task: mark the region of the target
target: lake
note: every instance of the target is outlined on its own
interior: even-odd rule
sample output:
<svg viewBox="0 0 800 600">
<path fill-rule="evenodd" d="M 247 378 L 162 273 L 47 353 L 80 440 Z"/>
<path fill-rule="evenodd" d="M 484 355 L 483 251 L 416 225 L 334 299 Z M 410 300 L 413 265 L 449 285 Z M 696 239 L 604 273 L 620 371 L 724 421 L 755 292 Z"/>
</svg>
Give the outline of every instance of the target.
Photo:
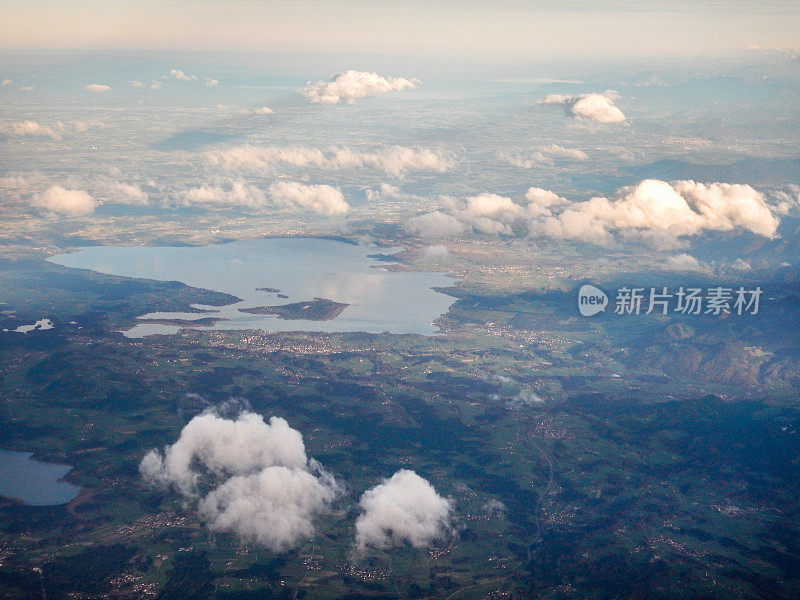
<svg viewBox="0 0 800 600">
<path fill-rule="evenodd" d="M 22 501 L 25 505 L 36 506 L 58 505 L 68 502 L 78 495 L 80 488 L 69 483 L 59 480 L 71 470 L 71 466 L 40 462 L 32 459 L 32 453 L 0 449 L 0 495 Z"/>
<path fill-rule="evenodd" d="M 355 332 L 435 335 L 439 330 L 432 322 L 447 311 L 455 299 L 431 288 L 452 286 L 453 278 L 441 273 L 390 271 L 379 261 L 368 256 L 391 251 L 371 245 L 356 245 L 328 239 L 306 238 L 267 238 L 199 247 L 92 247 L 47 259 L 59 265 L 87 269 L 107 274 L 164 281 L 179 281 L 191 286 L 232 294 L 243 301 L 223 307 L 194 306 L 205 310 L 201 313 L 157 312 L 140 317 L 150 319 L 223 319 L 196 329 L 236 330 L 253 329 L 274 332 L 288 331 Z M 349 305 L 331 320 L 281 319 L 271 314 L 250 314 L 239 310 L 311 301 L 322 298 Z M 129 337 L 176 333 L 182 326 L 172 324 L 142 323 L 124 333 Z"/>
</svg>

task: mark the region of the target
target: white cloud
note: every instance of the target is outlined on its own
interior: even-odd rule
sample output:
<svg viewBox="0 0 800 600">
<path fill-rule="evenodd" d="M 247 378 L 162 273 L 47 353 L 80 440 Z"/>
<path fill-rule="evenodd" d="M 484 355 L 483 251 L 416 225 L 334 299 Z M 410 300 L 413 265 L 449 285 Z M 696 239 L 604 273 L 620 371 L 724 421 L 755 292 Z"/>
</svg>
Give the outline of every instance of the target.
<svg viewBox="0 0 800 600">
<path fill-rule="evenodd" d="M 175 488 L 185 499 L 197 501 L 199 515 L 215 531 L 232 532 L 245 541 L 258 543 L 274 551 L 286 551 L 313 534 L 315 516 L 326 509 L 339 494 L 340 489 L 333 476 L 325 472 L 316 461 L 307 458 L 301 434 L 290 427 L 284 419 L 272 417 L 267 425 L 260 415 L 244 411 L 235 419 L 225 419 L 210 410 L 193 418 L 183 429 L 176 443 L 165 448 L 163 453 L 153 450 L 144 457 L 140 464 L 140 473 L 147 482 L 167 488 Z M 209 487 L 210 491 L 203 497 L 201 490 Z"/>
<path fill-rule="evenodd" d="M 154 81 L 156 80 L 150 82 L 149 89 L 154 90 L 156 90 L 161 89 L 162 85 L 163 84 L 159 81 Z"/>
<path fill-rule="evenodd" d="M 447 261 L 450 257 L 450 251 L 446 246 L 440 245 L 433 245 L 425 248 L 423 255 L 423 260 L 434 263 L 439 263 Z"/>
<path fill-rule="evenodd" d="M 568 204 L 568 200 L 559 196 L 551 191 L 536 187 L 532 187 L 527 190 L 524 198 L 528 201 L 527 214 L 532 217 L 549 215 L 552 207 Z"/>
<path fill-rule="evenodd" d="M 407 171 L 430 171 L 442 173 L 452 166 L 452 161 L 441 153 L 428 149 L 393 146 L 370 152 L 355 151 L 346 147 L 331 147 L 324 150 L 306 147 L 259 147 L 246 145 L 207 153 L 206 157 L 210 164 L 229 170 L 234 170 L 242 168 L 263 169 L 276 164 L 284 164 L 301 167 L 309 166 L 332 170 L 355 168 L 372 168 L 380 170 L 397 177 L 401 176 Z"/>
<path fill-rule="evenodd" d="M 297 545 L 299 541 L 312 537 L 314 533 L 314 517 L 325 510 L 339 493 L 339 488 L 331 476 L 323 472 L 319 475 L 303 469 L 272 466 L 255 474 L 232 477 L 211 492 L 198 503 L 198 512 L 212 530 L 233 533 L 246 542 L 253 542 L 277 552 L 285 551 Z"/>
<path fill-rule="evenodd" d="M 707 231 L 746 231 L 769 238 L 776 238 L 781 206 L 770 206 L 762 193 L 748 185 L 720 183 L 705 184 L 692 181 L 667 182 L 656 180 L 644 180 L 636 185 L 620 189 L 614 198 L 595 197 L 583 202 L 571 202 L 548 190 L 532 187 L 525 194 L 525 204 L 504 196 L 485 193 L 462 200 L 444 199 L 445 212 L 439 211 L 415 217 L 406 222 L 406 230 L 414 234 L 432 237 L 454 235 L 469 227 L 480 233 L 511 235 L 526 229 L 531 235 L 587 242 L 608 246 L 613 245 L 618 238 L 638 241 L 662 249 L 673 249 L 686 245 L 680 238 L 698 235 Z"/>
<path fill-rule="evenodd" d="M 109 91 L 112 89 L 109 85 L 93 83 L 88 85 L 84 87 L 84 90 L 99 93 L 104 93 Z"/>
<path fill-rule="evenodd" d="M 266 106 L 262 106 L 262 107 L 257 108 L 252 111 L 254 114 L 260 114 L 264 115 L 269 114 L 273 114 L 274 112 L 272 109 Z"/>
<path fill-rule="evenodd" d="M 34 195 L 31 199 L 31 205 L 42 208 L 53 213 L 81 216 L 90 214 L 95 210 L 96 203 L 93 197 L 86 192 L 81 190 L 71 190 L 65 189 L 59 186 L 51 186 L 45 192 Z"/>
<path fill-rule="evenodd" d="M 376 201 L 402 197 L 402 193 L 399 187 L 383 182 L 377 190 L 372 190 L 370 189 L 366 190 L 366 196 L 369 201 Z"/>
<path fill-rule="evenodd" d="M 187 81 L 197 81 L 198 77 L 194 75 L 188 75 L 181 70 L 175 69 L 170 69 L 169 75 L 178 80 Z"/>
<path fill-rule="evenodd" d="M 503 516 L 506 511 L 506 507 L 504 503 L 498 499 L 492 498 L 485 503 L 482 508 L 483 512 L 491 516 Z"/>
<path fill-rule="evenodd" d="M 26 120 L 24 121 L 5 123 L 0 123 L 0 136 L 4 137 L 13 136 L 47 137 L 53 139 L 60 139 L 60 135 L 51 127 L 44 126 L 33 120 Z"/>
<path fill-rule="evenodd" d="M 8 78 L 4 78 L 0 84 L 1 85 L 4 87 L 10 86 L 14 83 L 13 82 L 12 80 Z"/>
<path fill-rule="evenodd" d="M 732 268 L 738 271 L 748 271 L 752 269 L 752 267 L 750 263 L 746 261 L 741 258 L 737 258 L 731 265 Z"/>
<path fill-rule="evenodd" d="M 525 217 L 525 209 L 511 200 L 511 198 L 488 193 L 483 193 L 466 199 L 462 206 L 455 209 L 456 215 L 464 222 L 470 225 L 478 232 L 492 234 L 504 234 L 509 235 L 513 234 L 512 224 Z"/>
<path fill-rule="evenodd" d="M 130 82 L 131 86 L 137 88 L 142 88 L 144 84 L 143 83 L 143 82 L 136 80 Z"/>
<path fill-rule="evenodd" d="M 111 202 L 142 205 L 147 203 L 148 199 L 148 194 L 142 190 L 137 186 L 116 181 L 110 181 L 101 185 Z"/>
<path fill-rule="evenodd" d="M 205 85 L 208 87 L 214 87 L 218 85 L 219 81 L 210 77 L 206 77 L 205 80 Z"/>
<path fill-rule="evenodd" d="M 328 185 L 307 185 L 296 182 L 278 182 L 270 186 L 270 193 L 274 201 L 311 210 L 318 213 L 331 215 L 344 214 L 349 210 L 349 206 L 345 200 L 340 190 Z"/>
<path fill-rule="evenodd" d="M 239 206 L 249 208 L 260 208 L 269 204 L 263 190 L 240 181 L 231 181 L 216 185 L 204 185 L 184 191 L 180 196 L 184 204 L 193 205 L 200 205 Z"/>
<path fill-rule="evenodd" d="M 403 469 L 373 488 L 365 491 L 360 500 L 360 506 L 363 512 L 356 520 L 356 547 L 363 552 L 370 546 L 380 549 L 387 549 L 407 543 L 416 548 L 427 547 L 437 540 L 443 538 L 451 531 L 450 522 L 453 502 L 439 495 L 430 483 L 412 471 Z"/>
<path fill-rule="evenodd" d="M 682 253 L 677 255 L 669 256 L 664 263 L 668 269 L 676 271 L 701 271 L 705 269 L 696 258 L 686 253 Z"/>
<path fill-rule="evenodd" d="M 183 204 L 196 206 L 211 205 L 241 207 L 256 209 L 277 205 L 297 209 L 309 210 L 322 214 L 333 215 L 346 213 L 350 208 L 339 189 L 327 185 L 307 185 L 296 182 L 281 181 L 271 185 L 267 193 L 256 187 L 241 181 L 232 180 L 213 185 L 204 185 L 186 190 L 180 194 L 180 199 Z"/>
<path fill-rule="evenodd" d="M 404 225 L 405 230 L 410 233 L 425 238 L 439 238 L 455 236 L 461 234 L 466 230 L 466 226 L 454 216 L 438 211 L 436 211 L 409 218 Z"/>
<path fill-rule="evenodd" d="M 672 184 L 657 180 L 645 180 L 633 187 L 623 188 L 613 200 L 598 196 L 585 202 L 573 203 L 560 213 L 546 218 L 542 224 L 534 224 L 533 229 L 553 238 L 573 239 L 607 245 L 612 242 L 612 233 L 618 231 L 659 242 L 667 248 L 671 239 L 699 234 L 704 231 L 724 231 L 743 230 L 767 237 L 775 237 L 779 221 L 765 201 L 764 195 L 747 185 L 719 183 L 705 184 L 689 181 L 679 181 Z"/>
<path fill-rule="evenodd" d="M 502 153 L 501 157 L 511 164 L 520 168 L 529 169 L 539 164 L 549 165 L 553 164 L 555 159 L 561 159 L 573 161 L 584 161 L 588 159 L 587 154 L 581 150 L 569 148 L 554 144 L 544 146 L 540 146 L 537 151 L 530 155 L 512 154 Z"/>
<path fill-rule="evenodd" d="M 357 99 L 379 94 L 413 88 L 420 82 L 416 79 L 394 78 L 385 78 L 373 72 L 364 72 L 352 70 L 335 75 L 328 81 L 308 82 L 307 86 L 299 90 L 301 94 L 316 103 L 335 104 L 344 101 L 351 104 Z"/>
<path fill-rule="evenodd" d="M 625 121 L 625 116 L 622 112 L 614 103 L 619 95 L 612 90 L 608 90 L 602 94 L 596 93 L 573 95 L 552 94 L 539 101 L 540 104 L 564 106 L 568 115 L 580 119 L 586 119 L 602 123 L 619 123 Z"/>
</svg>

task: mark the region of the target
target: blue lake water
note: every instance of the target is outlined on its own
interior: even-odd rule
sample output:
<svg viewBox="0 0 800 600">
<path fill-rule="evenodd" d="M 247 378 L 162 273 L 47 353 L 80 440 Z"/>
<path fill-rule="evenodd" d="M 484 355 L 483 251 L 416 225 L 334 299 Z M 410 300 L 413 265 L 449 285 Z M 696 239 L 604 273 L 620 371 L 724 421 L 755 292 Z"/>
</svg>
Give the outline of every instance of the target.
<svg viewBox="0 0 800 600">
<path fill-rule="evenodd" d="M 77 496 L 81 488 L 60 480 L 72 468 L 68 465 L 51 464 L 33 460 L 29 452 L 14 451 L 0 449 L 0 495 L 19 500 L 28 505 L 35 506 L 57 505 L 68 502 Z"/>
<path fill-rule="evenodd" d="M 92 247 L 47 259 L 63 266 L 88 269 L 106 274 L 166 281 L 179 281 L 191 286 L 232 294 L 243 301 L 224 307 L 195 306 L 212 311 L 200 313 L 156 312 L 141 317 L 155 319 L 196 319 L 212 317 L 226 320 L 201 329 L 236 330 L 347 332 L 437 334 L 439 329 L 432 322 L 448 310 L 455 299 L 431 288 L 452 286 L 453 278 L 440 273 L 408 272 L 391 272 L 369 255 L 388 251 L 371 245 L 355 245 L 332 240 L 309 238 L 267 238 L 200 247 Z M 279 305 L 312 300 L 317 297 L 350 305 L 338 316 L 328 321 L 294 320 L 280 319 L 273 315 L 256 315 L 239 312 L 240 308 Z M 181 327 L 173 325 L 143 323 L 124 333 L 130 337 L 176 333 Z M 256 288 L 275 288 L 288 298 L 279 298 L 275 292 L 260 291 Z"/>
</svg>

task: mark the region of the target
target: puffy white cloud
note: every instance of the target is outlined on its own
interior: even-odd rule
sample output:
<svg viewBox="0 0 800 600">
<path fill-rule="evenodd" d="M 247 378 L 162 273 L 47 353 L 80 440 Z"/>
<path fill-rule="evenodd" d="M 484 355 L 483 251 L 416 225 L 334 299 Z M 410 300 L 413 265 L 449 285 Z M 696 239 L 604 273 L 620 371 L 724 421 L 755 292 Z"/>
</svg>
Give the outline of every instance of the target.
<svg viewBox="0 0 800 600">
<path fill-rule="evenodd" d="M 270 193 L 274 201 L 311 210 L 318 213 L 331 215 L 344 214 L 350 209 L 340 190 L 328 185 L 307 185 L 296 182 L 278 182 L 270 185 Z"/>
<path fill-rule="evenodd" d="M 154 81 L 156 80 L 150 82 L 149 89 L 154 90 L 156 90 L 161 89 L 162 85 L 163 84 L 159 81 Z"/>
<path fill-rule="evenodd" d="M 258 473 L 244 476 L 234 476 L 208 494 L 198 503 L 198 512 L 212 530 L 233 533 L 246 542 L 252 542 L 278 552 L 290 549 L 300 541 L 314 536 L 314 516 L 325 510 L 339 493 L 339 487 L 330 475 L 323 472 L 319 475 L 303 469 L 275 466 L 266 468 Z"/>
<path fill-rule="evenodd" d="M 209 163 L 227 170 L 234 170 L 242 168 L 263 169 L 276 164 L 284 164 L 301 167 L 309 166 L 333 170 L 353 168 L 374 168 L 398 177 L 410 170 L 423 171 L 444 172 L 453 164 L 450 159 L 438 152 L 428 149 L 417 149 L 400 146 L 393 146 L 370 152 L 355 151 L 345 147 L 331 147 L 324 150 L 305 147 L 260 147 L 245 145 L 207 153 L 206 157 Z"/>
<path fill-rule="evenodd" d="M 93 83 L 88 85 L 84 87 L 84 90 L 99 93 L 104 93 L 109 91 L 112 89 L 109 85 Z"/>
<path fill-rule="evenodd" d="M 366 190 L 366 198 L 371 201 L 375 201 L 402 197 L 403 195 L 399 187 L 383 182 L 377 190 Z"/>
<path fill-rule="evenodd" d="M 59 186 L 51 186 L 45 192 L 34 195 L 31 199 L 31 205 L 42 208 L 53 213 L 80 216 L 91 214 L 95 210 L 96 203 L 93 197 L 85 191 L 65 189 Z"/>
<path fill-rule="evenodd" d="M 186 190 L 180 194 L 180 199 L 183 204 L 196 206 L 211 205 L 241 207 L 256 209 L 277 205 L 291 208 L 309 210 L 322 214 L 334 215 L 347 213 L 349 207 L 340 190 L 328 185 L 307 185 L 296 182 L 277 182 L 271 185 L 267 193 L 256 187 L 241 181 L 232 180 L 214 185 L 204 185 Z"/>
<path fill-rule="evenodd" d="M 316 461 L 307 458 L 301 434 L 289 426 L 283 418 L 271 417 L 268 425 L 260 415 L 244 411 L 235 419 L 226 419 L 210 410 L 193 418 L 183 429 L 176 443 L 165 448 L 163 453 L 153 450 L 144 457 L 140 464 L 140 473 L 147 482 L 167 488 L 175 488 L 185 499 L 197 501 L 199 515 L 214 531 L 233 532 L 245 541 L 258 543 L 274 551 L 285 551 L 313 534 L 315 516 L 326 509 L 339 494 L 340 489 L 333 476 L 325 472 Z M 211 489 L 204 497 L 201 490 Z"/>
<path fill-rule="evenodd" d="M 267 198 L 263 191 L 258 188 L 239 181 L 231 181 L 216 185 L 202 185 L 182 192 L 180 196 L 183 203 L 189 205 L 202 205 L 239 206 L 253 209 L 263 207 L 268 204 Z"/>
<path fill-rule="evenodd" d="M 769 238 L 776 237 L 781 207 L 767 204 L 764 194 L 747 185 L 720 183 L 705 184 L 692 181 L 667 182 L 656 180 L 644 180 L 636 185 L 620 189 L 614 198 L 595 197 L 583 202 L 571 202 L 550 191 L 535 187 L 529 188 L 525 195 L 526 204 L 504 196 L 485 193 L 462 200 L 445 199 L 444 211 L 438 211 L 415 217 L 406 222 L 406 230 L 414 234 L 431 237 L 461 234 L 468 226 L 479 233 L 512 235 L 526 229 L 531 235 L 573 240 L 608 246 L 613 245 L 618 238 L 638 241 L 665 250 L 685 246 L 684 237 L 698 235 L 707 231 L 746 231 Z"/>
<path fill-rule="evenodd" d="M 540 104 L 549 105 L 563 105 L 568 115 L 579 119 L 586 119 L 602 123 L 619 123 L 625 121 L 625 116 L 622 112 L 613 102 L 618 98 L 618 93 L 608 90 L 602 94 L 596 93 L 573 95 L 552 94 L 539 101 Z"/>
<path fill-rule="evenodd" d="M 685 197 L 691 208 L 702 216 L 702 225 L 704 229 L 726 231 L 741 228 L 766 237 L 774 237 L 780 220 L 774 216 L 762 193 L 747 185 L 740 184 L 714 183 L 706 184 L 688 180 L 675 182 L 674 189 Z"/>
<path fill-rule="evenodd" d="M 623 231 L 646 234 L 661 234 L 665 237 L 677 238 L 681 236 L 696 235 L 706 230 L 719 231 L 746 230 L 767 237 L 775 237 L 779 221 L 765 201 L 764 195 L 748 185 L 719 183 L 705 184 L 689 181 L 679 181 L 672 184 L 657 180 L 645 180 L 633 187 L 620 189 L 615 200 L 597 196 L 585 202 L 574 203 L 562 212 L 545 220 L 543 230 L 546 235 L 557 238 L 568 238 L 598 243 L 609 243 L 612 231 Z"/>
<path fill-rule="evenodd" d="M 134 80 L 130 82 L 130 84 L 131 86 L 137 88 L 141 88 L 144 86 L 143 82 L 136 80 Z"/>
<path fill-rule="evenodd" d="M 214 87 L 218 85 L 219 81 L 210 77 L 205 77 L 204 81 L 206 86 L 209 87 Z"/>
<path fill-rule="evenodd" d="M 527 214 L 532 217 L 547 215 L 551 214 L 550 212 L 551 208 L 561 205 L 568 204 L 568 200 L 559 196 L 555 193 L 551 191 L 536 187 L 532 187 L 527 190 L 524 198 L 528 201 Z"/>
<path fill-rule="evenodd" d="M 356 547 L 363 552 L 370 546 L 380 549 L 387 549 L 407 543 L 416 548 L 427 547 L 437 540 L 443 538 L 451 531 L 450 520 L 453 508 L 452 501 L 439 495 L 429 482 L 412 471 L 403 469 L 397 472 L 390 478 L 365 492 L 360 499 L 360 506 L 363 512 L 356 520 Z"/>
<path fill-rule="evenodd" d="M 169 75 L 178 80 L 187 81 L 197 81 L 198 77 L 194 75 L 189 75 L 185 73 L 181 70 L 175 69 L 170 69 Z"/>
<path fill-rule="evenodd" d="M 448 157 L 429 149 L 414 149 L 402 146 L 391 146 L 391 147 L 379 150 L 373 153 L 361 153 L 361 159 L 365 165 L 373 166 L 395 176 L 400 176 L 406 171 L 429 171 L 441 173 L 447 171 L 453 164 Z"/>
<path fill-rule="evenodd" d="M 555 159 L 561 159 L 573 161 L 584 161 L 588 159 L 587 154 L 581 150 L 577 149 L 568 148 L 555 144 L 540 146 L 537 151 L 530 155 L 510 154 L 504 153 L 500 156 L 511 164 L 520 168 L 529 169 L 539 164 L 544 164 L 548 165 L 553 164 Z"/>
<path fill-rule="evenodd" d="M 463 233 L 467 228 L 460 220 L 453 216 L 439 211 L 433 212 L 420 215 L 408 219 L 404 225 L 405 230 L 412 234 L 427 238 L 438 238 L 455 236 Z"/>
<path fill-rule="evenodd" d="M 264 115 L 268 114 L 272 114 L 274 113 L 273 109 L 270 108 L 266 106 L 262 106 L 262 107 L 257 108 L 252 111 L 254 114 L 260 114 Z"/>
<path fill-rule="evenodd" d="M 394 78 L 385 78 L 373 72 L 365 72 L 353 70 L 334 75 L 329 81 L 308 82 L 307 86 L 298 91 L 314 103 L 335 104 L 343 101 L 351 104 L 357 99 L 389 92 L 413 88 L 420 82 L 416 79 Z"/>
<path fill-rule="evenodd" d="M 45 137 L 53 139 L 60 139 L 60 136 L 52 127 L 44 126 L 33 120 L 26 120 L 24 121 L 5 123 L 0 123 L 0 137 L 20 136 L 41 137 Z"/>
<path fill-rule="evenodd" d="M 1 86 L 5 87 L 13 85 L 14 82 L 10 79 L 8 78 L 4 78 L 0 84 Z"/>
<path fill-rule="evenodd" d="M 111 202 L 129 204 L 147 204 L 149 195 L 137 186 L 116 181 L 111 181 L 101 185 Z"/>
<path fill-rule="evenodd" d="M 510 198 L 488 193 L 483 193 L 467 199 L 461 208 L 457 209 L 457 215 L 479 232 L 493 234 L 513 234 L 512 224 L 524 217 L 525 209 L 514 202 Z"/>
<path fill-rule="evenodd" d="M 705 269 L 696 258 L 686 253 L 682 253 L 677 255 L 669 256 L 664 263 L 667 269 L 678 271 L 701 271 Z"/>
</svg>

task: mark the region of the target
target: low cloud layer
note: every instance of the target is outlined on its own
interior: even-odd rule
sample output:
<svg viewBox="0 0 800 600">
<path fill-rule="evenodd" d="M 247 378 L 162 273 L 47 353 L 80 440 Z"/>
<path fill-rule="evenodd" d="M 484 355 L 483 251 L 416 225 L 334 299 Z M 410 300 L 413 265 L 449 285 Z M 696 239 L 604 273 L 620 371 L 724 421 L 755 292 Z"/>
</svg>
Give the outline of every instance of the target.
<svg viewBox="0 0 800 600">
<path fill-rule="evenodd" d="M 598 245 L 611 246 L 621 239 L 630 239 L 663 248 L 680 247 L 679 238 L 698 235 L 708 231 L 744 231 L 770 238 L 776 237 L 779 223 L 778 211 L 767 203 L 764 194 L 747 185 L 720 183 L 705 184 L 689 180 L 670 183 L 657 180 L 645 180 L 636 185 L 620 189 L 613 198 L 598 197 L 582 202 L 571 202 L 550 191 L 539 188 L 530 188 L 521 202 L 499 195 L 485 193 L 462 200 L 444 199 L 446 212 L 438 211 L 414 217 L 406 222 L 406 230 L 422 237 L 448 237 L 470 228 L 477 233 L 511 235 L 530 235 L 593 243 Z"/>
<path fill-rule="evenodd" d="M 272 417 L 267 424 L 260 415 L 245 411 L 235 419 L 226 419 L 210 410 L 195 417 L 183 428 L 177 442 L 161 451 L 150 451 L 141 461 L 140 473 L 149 484 L 177 490 L 186 500 L 197 502 L 198 513 L 212 530 L 233 533 L 245 541 L 257 543 L 276 552 L 288 550 L 313 534 L 315 516 L 327 509 L 341 491 L 332 475 L 325 472 L 317 462 L 307 457 L 301 434 L 290 427 L 284 419 Z"/>
<path fill-rule="evenodd" d="M 586 153 L 578 149 L 568 148 L 555 144 L 541 146 L 534 152 L 530 154 L 511 154 L 505 153 L 500 156 L 511 164 L 520 168 L 529 169 L 539 165 L 553 165 L 557 160 L 576 161 L 586 161 L 588 157 Z"/>
<path fill-rule="evenodd" d="M 243 168 L 256 169 L 264 169 L 279 164 L 301 167 L 314 167 L 330 170 L 361 168 L 370 168 L 380 170 L 397 177 L 401 176 L 407 171 L 429 171 L 442 173 L 452 166 L 452 161 L 446 156 L 430 149 L 393 146 L 369 152 L 356 151 L 345 147 L 331 147 L 324 150 L 306 147 L 260 147 L 247 145 L 207 153 L 206 157 L 209 163 L 227 170 L 235 170 Z"/>
<path fill-rule="evenodd" d="M 358 99 L 390 92 L 413 88 L 420 82 L 416 79 L 394 78 L 385 78 L 373 72 L 365 72 L 353 70 L 334 75 L 329 81 L 310 82 L 298 92 L 315 103 L 334 104 L 342 102 L 351 103 Z"/>
<path fill-rule="evenodd" d="M 443 238 L 456 236 L 466 232 L 467 226 L 454 216 L 438 211 L 433 212 L 413 217 L 406 221 L 404 227 L 407 232 L 425 238 Z"/>
<path fill-rule="evenodd" d="M 109 85 L 93 83 L 86 86 L 84 88 L 85 91 L 89 91 L 97 93 L 102 93 L 110 91 L 111 87 Z"/>
<path fill-rule="evenodd" d="M 572 95 L 552 94 L 539 101 L 539 104 L 548 105 L 559 105 L 564 106 L 566 113 L 575 118 L 589 120 L 601 123 L 621 123 L 627 118 L 614 103 L 619 95 L 612 90 L 608 90 L 601 94 L 595 93 Z"/>
<path fill-rule="evenodd" d="M 435 541 L 444 537 L 451 531 L 450 521 L 452 510 L 452 501 L 439 495 L 429 482 L 412 471 L 403 469 L 397 472 L 390 478 L 365 492 L 360 499 L 360 506 L 363 512 L 356 520 L 356 546 L 362 553 L 369 547 L 387 549 L 407 543 L 416 548 L 428 547 Z"/>
<path fill-rule="evenodd" d="M 686 253 L 682 253 L 676 255 L 670 256 L 664 261 L 664 265 L 668 270 L 679 271 L 701 271 L 705 269 L 696 258 Z"/>
<path fill-rule="evenodd" d="M 78 190 L 66 189 L 59 186 L 51 186 L 45 191 L 39 194 L 35 194 L 31 199 L 31 204 L 36 207 L 44 209 L 49 212 L 57 214 L 77 216 L 82 216 L 90 214 L 94 212 L 96 204 L 95 199 L 89 194 L 82 190 Z"/>
<path fill-rule="evenodd" d="M 202 207 L 208 205 L 235 207 L 241 207 L 253 209 L 262 208 L 269 205 L 266 194 L 258 188 L 240 181 L 231 181 L 213 185 L 204 185 L 186 190 L 180 194 L 182 204 Z"/>
<path fill-rule="evenodd" d="M 136 205 L 144 205 L 148 203 L 149 195 L 138 186 L 117 181 L 108 181 L 100 184 L 101 189 L 108 198 L 108 201 L 114 203 Z"/>
<path fill-rule="evenodd" d="M 60 139 L 60 136 L 52 127 L 44 126 L 33 120 L 27 120 L 18 122 L 0 123 L 0 137 L 41 137 L 53 139 Z"/>
<path fill-rule="evenodd" d="M 179 69 L 170 69 L 169 73 L 169 77 L 173 78 L 180 81 L 199 81 L 202 79 L 196 75 L 186 73 Z M 209 87 L 213 87 L 218 85 L 218 80 L 208 77 L 204 77 L 203 80 L 205 85 Z"/>
<path fill-rule="evenodd" d="M 214 185 L 204 185 L 184 191 L 180 195 L 181 202 L 186 205 L 199 206 L 213 205 L 217 206 L 240 207 L 251 209 L 258 209 L 277 206 L 299 210 L 306 210 L 327 215 L 340 215 L 348 212 L 349 206 L 340 190 L 328 185 L 308 185 L 296 182 L 283 181 L 272 184 L 266 192 L 255 186 L 239 181 L 229 181 Z"/>
<path fill-rule="evenodd" d="M 279 182 L 270 186 L 270 194 L 275 201 L 286 204 L 290 206 L 304 208 L 322 214 L 334 215 L 346 213 L 349 209 L 349 205 L 345 202 L 341 191 L 329 185 L 306 185 L 295 182 Z"/>
</svg>

